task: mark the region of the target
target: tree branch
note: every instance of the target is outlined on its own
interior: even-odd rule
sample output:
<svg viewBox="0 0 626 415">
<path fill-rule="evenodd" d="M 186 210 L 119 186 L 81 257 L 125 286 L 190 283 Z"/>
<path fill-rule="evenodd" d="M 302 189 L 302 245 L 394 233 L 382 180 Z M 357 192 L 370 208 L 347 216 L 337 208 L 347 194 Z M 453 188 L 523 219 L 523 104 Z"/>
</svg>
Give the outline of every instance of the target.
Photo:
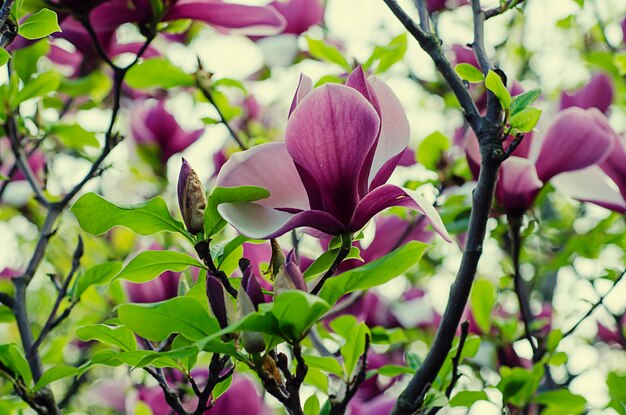
<svg viewBox="0 0 626 415">
<path fill-rule="evenodd" d="M 489 9 L 485 11 L 485 20 L 492 18 L 501 14 L 524 2 L 526 0 L 508 0 L 500 6 Z"/>
<path fill-rule="evenodd" d="M 351 249 L 352 245 L 352 235 L 346 234 L 341 236 L 341 246 L 334 261 L 331 266 L 326 272 L 320 279 L 311 291 L 310 294 L 317 295 L 322 288 L 327 279 L 333 276 L 343 261 L 348 255 Z"/>
<path fill-rule="evenodd" d="M 184 408 L 180 399 L 176 393 L 169 386 L 165 377 L 149 367 L 142 368 L 155 379 L 158 383 L 162 390 L 164 394 L 165 399 L 169 406 L 179 415 L 191 415 Z"/>
<path fill-rule="evenodd" d="M 359 360 L 359 369 L 356 375 L 348 385 L 344 397 L 339 401 L 335 401 L 331 398 L 331 407 L 329 415 L 343 415 L 347 409 L 349 403 L 358 390 L 361 384 L 365 381 L 367 369 L 367 357 L 369 349 L 370 340 L 370 336 L 366 334 L 364 351 Z"/>
</svg>

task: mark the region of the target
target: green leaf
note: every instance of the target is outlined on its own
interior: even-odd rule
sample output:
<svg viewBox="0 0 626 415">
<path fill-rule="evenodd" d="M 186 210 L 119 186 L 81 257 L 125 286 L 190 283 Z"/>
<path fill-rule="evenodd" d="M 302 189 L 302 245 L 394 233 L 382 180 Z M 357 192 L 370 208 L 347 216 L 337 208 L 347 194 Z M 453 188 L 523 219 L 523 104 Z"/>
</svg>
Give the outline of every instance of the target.
<svg viewBox="0 0 626 415">
<path fill-rule="evenodd" d="M 269 191 L 263 188 L 254 186 L 242 186 L 238 187 L 216 187 L 209 196 L 207 206 L 204 213 L 204 233 L 207 238 L 221 231 L 226 226 L 226 222 L 222 218 L 217 209 L 220 204 L 225 203 L 241 203 L 252 202 L 270 197 Z"/>
<path fill-rule="evenodd" d="M 316 296 L 297 290 L 288 290 L 280 293 L 268 307 L 276 318 L 279 324 L 279 330 L 281 335 L 290 340 L 299 340 L 312 325 L 325 313 L 330 309 L 330 305 L 322 299 Z M 264 309 L 264 304 L 259 307 Z"/>
<path fill-rule="evenodd" d="M 59 366 L 57 367 L 53 367 L 45 371 L 35 385 L 34 390 L 36 392 L 53 382 L 67 377 L 74 376 L 78 373 L 78 369 L 74 367 L 66 366 Z"/>
<path fill-rule="evenodd" d="M 84 293 L 86 289 L 93 285 L 100 286 L 109 283 L 122 269 L 122 261 L 111 261 L 100 264 L 98 264 L 90 268 L 83 274 L 78 277 L 69 293 L 70 297 L 77 299 Z"/>
<path fill-rule="evenodd" d="M 53 33 L 62 31 L 58 23 L 57 14 L 51 10 L 45 8 L 28 17 L 19 27 L 19 34 L 25 38 L 30 40 L 43 38 Z"/>
<path fill-rule="evenodd" d="M 620 76 L 626 75 L 626 52 L 621 52 L 623 53 L 616 53 L 613 58 L 615 65 L 618 70 Z"/>
<path fill-rule="evenodd" d="M 232 383 L 233 377 L 234 376 L 228 376 L 225 380 L 217 384 L 214 388 L 212 394 L 212 398 L 215 399 L 219 398 L 219 396 L 223 395 L 230 387 Z"/>
<path fill-rule="evenodd" d="M 221 78 L 223 79 L 216 80 L 212 80 L 211 85 L 216 88 L 221 87 L 227 87 L 236 88 L 240 90 L 245 93 L 247 93 L 247 91 L 244 85 L 239 81 L 235 79 L 229 78 Z"/>
<path fill-rule="evenodd" d="M 73 97 L 77 97 L 87 95 L 98 102 L 100 102 L 110 93 L 112 85 L 112 81 L 110 76 L 108 76 L 101 71 L 95 71 L 86 76 L 78 78 L 66 78 L 62 79 L 59 91 Z"/>
<path fill-rule="evenodd" d="M 319 415 L 320 413 L 320 404 L 318 398 L 316 394 L 312 394 L 306 401 L 303 408 L 304 412 L 304 415 Z"/>
<path fill-rule="evenodd" d="M 318 295 L 332 305 L 345 294 L 359 290 L 363 290 L 381 285 L 404 273 L 419 261 L 429 245 L 418 241 L 412 241 L 395 250 L 389 254 L 379 259 L 331 278 L 325 283 Z"/>
<path fill-rule="evenodd" d="M 10 53 L 5 49 L 1 47 L 0 48 L 0 67 L 5 65 L 9 60 L 11 57 Z"/>
<path fill-rule="evenodd" d="M 485 78 L 482 72 L 477 68 L 470 64 L 466 63 L 460 63 L 455 66 L 455 71 L 462 79 L 467 81 L 471 83 L 479 83 L 483 82 Z"/>
<path fill-rule="evenodd" d="M 584 397 L 574 394 L 567 389 L 560 389 L 558 390 L 542 392 L 533 398 L 533 402 L 540 404 L 545 405 L 549 408 L 556 408 L 561 409 L 560 413 L 567 414 L 573 414 L 571 415 L 582 413 L 585 409 L 587 401 Z"/>
<path fill-rule="evenodd" d="M 375 61 L 378 60 L 378 64 L 375 72 L 378 74 L 385 72 L 396 63 L 402 60 L 407 50 L 407 37 L 404 33 L 394 38 L 393 38 L 389 44 L 385 46 L 376 46 L 374 50 L 363 66 L 363 70 L 366 71 L 370 68 Z"/>
<path fill-rule="evenodd" d="M 483 333 L 489 333 L 490 331 L 492 316 L 492 310 L 496 301 L 496 291 L 494 285 L 489 280 L 483 279 L 479 279 L 475 281 L 470 294 L 470 304 L 473 316 L 478 326 Z"/>
<path fill-rule="evenodd" d="M 485 79 L 485 85 L 489 90 L 493 92 L 498 99 L 502 107 L 505 109 L 509 108 L 511 104 L 511 96 L 509 92 L 505 86 L 500 76 L 494 71 L 490 70 L 487 75 Z"/>
<path fill-rule="evenodd" d="M 118 307 L 118 314 L 120 321 L 134 332 L 143 337 L 153 341 L 162 341 L 173 333 L 179 333 L 191 340 L 198 340 L 211 335 L 219 330 L 219 324 L 197 301 L 189 297 L 177 297 L 163 302 L 151 304 L 124 304 Z"/>
<path fill-rule="evenodd" d="M 129 328 L 124 326 L 114 327 L 102 324 L 97 324 L 80 327 L 76 330 L 76 335 L 83 341 L 97 340 L 97 341 L 120 348 L 123 351 L 132 351 L 137 349 L 137 346 L 134 334 Z"/>
<path fill-rule="evenodd" d="M 4 344 L 0 346 L 0 363 L 11 370 L 15 376 L 20 376 L 23 380 L 25 385 L 30 388 L 32 381 L 32 376 L 29 365 L 21 351 L 15 344 Z"/>
<path fill-rule="evenodd" d="M 550 357 L 548 361 L 549 364 L 555 366 L 559 366 L 564 364 L 567 362 L 568 358 L 567 354 L 564 352 L 557 352 L 550 356 Z"/>
<path fill-rule="evenodd" d="M 155 278 L 162 273 L 166 271 L 182 272 L 190 266 L 194 266 L 200 268 L 205 268 L 205 266 L 197 260 L 187 254 L 174 251 L 160 250 L 156 251 L 145 251 L 141 252 L 131 260 L 114 279 L 122 279 L 130 281 L 134 283 L 145 283 Z"/>
<path fill-rule="evenodd" d="M 352 67 L 341 53 L 335 46 L 320 40 L 307 37 L 307 41 L 309 52 L 314 58 L 327 62 L 337 64 L 347 71 L 352 72 Z"/>
<path fill-rule="evenodd" d="M 112 203 L 94 193 L 87 193 L 77 200 L 70 210 L 74 213 L 82 229 L 91 234 L 99 235 L 116 226 L 123 226 L 141 235 L 151 235 L 161 231 L 178 232 L 191 241 L 193 240 L 186 231 L 182 223 L 172 218 L 164 200 L 158 196 L 144 203 L 131 206 L 119 206 Z"/>
<path fill-rule="evenodd" d="M 195 85 L 195 79 L 193 75 L 187 73 L 164 58 L 152 58 L 143 61 L 131 68 L 126 75 L 125 80 L 130 87 L 138 89 L 145 89 L 157 87 L 167 89 L 180 86 L 191 86 Z"/>
<path fill-rule="evenodd" d="M 19 49 L 13 52 L 13 66 L 20 79 L 26 84 L 37 71 L 37 63 L 40 58 L 48 52 L 49 48 L 49 43 L 47 39 L 44 39 L 22 49 Z"/>
<path fill-rule="evenodd" d="M 60 139 L 64 146 L 73 149 L 81 149 L 86 146 L 98 148 L 99 147 L 99 143 L 94 133 L 86 130 L 78 124 L 55 124 L 50 129 L 50 133 L 56 136 Z"/>
<path fill-rule="evenodd" d="M 487 394 L 483 391 L 460 391 L 449 401 L 449 405 L 453 407 L 471 407 L 476 401 L 483 400 L 488 400 Z"/>
<path fill-rule="evenodd" d="M 323 356 L 304 355 L 304 358 L 307 364 L 307 366 L 319 369 L 326 372 L 331 373 L 339 377 L 341 377 L 343 373 L 343 370 L 340 364 L 335 357 L 329 356 Z"/>
<path fill-rule="evenodd" d="M 449 138 L 439 131 L 435 131 L 426 137 L 421 141 L 416 154 L 418 162 L 430 170 L 438 171 L 444 152 L 450 148 L 451 142 Z"/>
<path fill-rule="evenodd" d="M 23 88 L 18 92 L 12 101 L 12 106 L 15 107 L 21 103 L 29 99 L 45 95 L 53 91 L 57 90 L 60 83 L 61 76 L 59 73 L 52 71 L 41 73 L 38 77 L 31 80 L 24 84 Z"/>
<path fill-rule="evenodd" d="M 514 97 L 511 103 L 510 112 L 511 117 L 523 110 L 535 101 L 540 97 L 542 92 L 541 88 L 537 88 L 523 93 Z"/>
<path fill-rule="evenodd" d="M 333 332 L 344 338 L 347 338 L 352 328 L 356 326 L 358 322 L 357 318 L 353 315 L 349 314 L 345 314 L 338 317 L 332 320 L 329 325 Z"/>
<path fill-rule="evenodd" d="M 369 334 L 369 330 L 365 324 L 366 323 L 360 323 L 352 329 L 346 338 L 346 342 L 341 346 L 340 350 L 343 361 L 345 372 L 345 380 L 351 379 L 354 371 L 361 357 L 365 351 L 366 338 Z"/>
<path fill-rule="evenodd" d="M 12 309 L 4 305 L 0 305 L 0 323 L 10 323 L 14 321 L 15 319 Z"/>
<path fill-rule="evenodd" d="M 543 376 L 544 372 L 542 365 L 537 365 L 530 371 L 520 368 L 501 367 L 500 370 L 501 379 L 497 387 L 502 392 L 503 398 L 503 403 L 511 403 L 517 406 L 523 406 L 527 404 L 536 390 Z"/>
<path fill-rule="evenodd" d="M 305 279 L 308 279 L 323 273 L 329 269 L 336 258 L 341 248 L 335 248 L 329 250 L 317 258 L 306 270 L 303 275 L 304 275 Z M 358 247 L 353 246 L 344 260 L 353 259 L 358 259 L 364 262 L 360 255 L 360 251 Z"/>
<path fill-rule="evenodd" d="M 511 128 L 512 127 L 522 132 L 530 132 L 535 127 L 538 122 L 541 115 L 542 111 L 536 108 L 532 107 L 527 107 L 514 115 L 510 119 Z"/>
<path fill-rule="evenodd" d="M 626 415 L 626 375 L 620 375 L 614 372 L 609 372 L 607 376 L 606 385 L 607 383 L 609 396 L 611 400 L 608 405 L 608 407 L 612 408 L 621 415 Z"/>
<path fill-rule="evenodd" d="M 551 352 L 555 351 L 563 337 L 563 333 L 560 329 L 556 329 L 551 331 L 550 332 L 547 339 L 547 352 Z"/>
<path fill-rule="evenodd" d="M 372 370 L 372 375 L 376 374 L 389 377 L 394 377 L 399 376 L 405 374 L 414 374 L 416 371 L 408 367 L 396 365 L 386 365 L 376 369 Z"/>
</svg>

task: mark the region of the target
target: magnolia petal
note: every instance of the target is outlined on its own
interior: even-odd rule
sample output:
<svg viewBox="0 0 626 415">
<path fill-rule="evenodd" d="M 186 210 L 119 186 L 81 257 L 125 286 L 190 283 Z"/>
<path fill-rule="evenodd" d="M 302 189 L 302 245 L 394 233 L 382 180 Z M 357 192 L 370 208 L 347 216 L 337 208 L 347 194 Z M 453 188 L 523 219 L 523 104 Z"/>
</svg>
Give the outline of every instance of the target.
<svg viewBox="0 0 626 415">
<path fill-rule="evenodd" d="M 481 155 L 478 141 L 476 136 L 473 130 L 469 129 L 466 133 L 466 138 L 465 149 L 467 162 L 473 177 L 476 179 L 478 178 L 480 170 L 481 159 Z"/>
<path fill-rule="evenodd" d="M 217 185 L 223 187 L 234 187 L 247 185 L 263 187 L 270 192 L 270 197 L 257 202 L 263 206 L 282 208 L 293 208 L 303 210 L 310 209 L 307 194 L 293 162 L 287 151 L 284 143 L 268 143 L 257 146 L 245 151 L 233 154 L 220 170 L 217 179 Z"/>
<path fill-rule="evenodd" d="M 549 128 L 543 140 L 536 165 L 539 178 L 545 182 L 560 173 L 583 169 L 597 163 L 604 161 L 612 150 L 617 136 L 612 130 L 605 116 L 594 108 L 586 110 L 577 107 L 573 107 L 560 112 L 556 119 Z"/>
<path fill-rule="evenodd" d="M 603 73 L 595 73 L 588 84 L 574 93 L 563 92 L 561 99 L 561 108 L 577 107 L 585 109 L 592 108 L 596 108 L 603 113 L 607 112 L 613 100 L 614 92 L 613 82 L 607 74 Z"/>
<path fill-rule="evenodd" d="M 363 228 L 368 221 L 378 213 L 389 207 L 396 206 L 403 206 L 420 212 L 424 214 L 437 233 L 446 241 L 451 242 L 451 239 L 438 213 L 434 207 L 420 195 L 415 191 L 390 184 L 386 184 L 377 188 L 364 197 L 359 203 L 350 222 L 349 231 L 356 232 Z"/>
<path fill-rule="evenodd" d="M 105 30 L 113 30 L 125 23 L 137 22 L 144 23 L 149 22 L 153 17 L 153 13 L 151 7 L 135 7 L 126 0 L 114 0 L 104 2 L 90 12 L 89 18 L 96 31 Z"/>
<path fill-rule="evenodd" d="M 495 193 L 498 202 L 504 207 L 507 212 L 523 212 L 531 206 L 539 190 L 543 187 L 543 183 L 538 176 L 534 165 L 530 160 L 520 157 L 512 156 L 502 163 Z"/>
<path fill-rule="evenodd" d="M 378 78 L 370 76 L 369 81 L 376 94 L 380 108 L 381 120 L 381 127 L 380 134 L 369 174 L 369 189 L 371 190 L 385 183 L 392 174 L 400 159 L 403 151 L 407 148 L 410 136 L 410 129 L 408 119 L 400 101 L 390 87 L 384 82 Z"/>
<path fill-rule="evenodd" d="M 618 136 L 613 150 L 609 156 L 600 166 L 603 171 L 616 183 L 622 195 L 626 197 L 626 136 Z"/>
<path fill-rule="evenodd" d="M 282 33 L 286 33 L 298 35 L 308 30 L 311 26 L 319 24 L 323 21 L 324 13 L 324 5 L 321 0 L 291 0 L 283 1 L 274 0 L 270 5 L 274 7 L 286 18 L 287 25 Z"/>
<path fill-rule="evenodd" d="M 275 8 L 268 6 L 253 6 L 220 2 L 213 0 L 179 0 L 170 10 L 163 20 L 168 21 L 180 19 L 190 19 L 203 21 L 213 26 L 239 31 L 249 35 L 271 35 L 281 33 L 286 25 L 285 19 Z"/>
<path fill-rule="evenodd" d="M 310 210 L 297 213 L 292 213 L 281 211 L 256 203 L 241 203 L 235 204 L 225 203 L 218 206 L 218 211 L 222 217 L 244 235 L 254 239 L 268 239 L 278 237 L 293 229 L 300 227 L 310 227 L 332 235 L 337 235 L 345 232 L 345 227 L 327 212 Z"/>
<path fill-rule="evenodd" d="M 357 91 L 343 85 L 327 84 L 312 91 L 293 112 L 287 125 L 285 143 L 289 154 L 297 165 L 306 171 L 317 184 L 323 206 L 323 210 L 331 214 L 344 224 L 348 223 L 358 201 L 358 178 L 367 154 L 375 141 L 379 130 L 379 117 L 372 105 Z M 311 201 L 312 206 L 318 204 Z"/>
<path fill-rule="evenodd" d="M 617 187 L 599 167 L 594 165 L 585 169 L 573 172 L 564 173 L 554 177 L 551 181 L 556 190 L 575 199 L 596 204 L 605 208 L 622 213 L 626 213 L 626 202 Z"/>
<path fill-rule="evenodd" d="M 410 222 L 402 219 L 394 215 L 376 217 L 375 230 L 375 236 L 370 245 L 361 249 L 361 256 L 366 263 L 371 262 L 391 252 L 395 247 L 408 242 L 416 240 L 425 242 L 429 242 L 433 236 L 433 232 L 427 230 L 425 221 L 421 221 L 415 226 Z"/>
<path fill-rule="evenodd" d="M 303 74 L 300 74 L 298 85 L 291 104 L 288 117 L 290 117 L 292 112 L 294 111 L 297 106 L 304 98 L 307 94 L 313 90 L 313 84 L 311 78 Z"/>
</svg>

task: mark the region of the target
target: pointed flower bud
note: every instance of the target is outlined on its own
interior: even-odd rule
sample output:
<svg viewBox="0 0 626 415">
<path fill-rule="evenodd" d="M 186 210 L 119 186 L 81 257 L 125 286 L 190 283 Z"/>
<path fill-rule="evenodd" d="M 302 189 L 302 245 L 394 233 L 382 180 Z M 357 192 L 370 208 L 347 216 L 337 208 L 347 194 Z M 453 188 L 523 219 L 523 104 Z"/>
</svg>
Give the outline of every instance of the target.
<svg viewBox="0 0 626 415">
<path fill-rule="evenodd" d="M 249 261 L 245 261 L 241 260 L 240 264 L 243 274 L 241 286 L 251 301 L 251 302 L 254 307 L 254 311 L 258 310 L 258 305 L 266 302 L 261 288 L 259 283 L 253 273 L 253 271 Z"/>
<path fill-rule="evenodd" d="M 188 162 L 182 158 L 183 163 L 179 174 L 178 187 L 178 197 L 179 207 L 187 230 L 193 234 L 197 234 L 203 230 L 204 216 L 204 210 L 207 204 L 206 196 L 203 187 L 199 178 Z"/>
<path fill-rule="evenodd" d="M 224 296 L 224 290 L 221 282 L 215 277 L 209 274 L 206 281 L 206 292 L 209 303 L 209 305 L 221 328 L 224 328 L 228 326 L 228 320 L 226 306 L 226 300 Z"/>
<path fill-rule="evenodd" d="M 274 283 L 274 294 L 275 296 L 286 290 L 301 290 L 307 292 L 307 288 L 302 271 L 301 270 L 295 253 L 292 249 L 287 256 L 286 263 L 282 266 L 281 266 Z"/>
<path fill-rule="evenodd" d="M 258 332 L 247 331 L 241 333 L 241 341 L 245 350 L 249 353 L 262 353 L 265 349 L 265 345 L 263 335 Z M 238 293 L 237 300 L 237 313 L 239 320 L 247 315 L 255 312 L 258 308 L 258 304 L 254 304 L 252 299 L 248 294 L 244 285 L 244 281 L 242 281 L 242 285 Z M 249 283 L 252 278 L 248 277 L 247 283 Z M 254 287 L 254 283 L 247 285 Z M 261 292 L 259 286 L 259 294 Z M 251 290 L 254 292 L 254 288 Z"/>
</svg>

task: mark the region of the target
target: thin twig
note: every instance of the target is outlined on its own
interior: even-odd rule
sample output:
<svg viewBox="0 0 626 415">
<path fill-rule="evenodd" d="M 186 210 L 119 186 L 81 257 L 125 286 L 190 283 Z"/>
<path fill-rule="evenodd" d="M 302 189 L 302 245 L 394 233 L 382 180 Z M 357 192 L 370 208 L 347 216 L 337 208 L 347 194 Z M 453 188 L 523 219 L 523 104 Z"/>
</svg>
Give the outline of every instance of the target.
<svg viewBox="0 0 626 415">
<path fill-rule="evenodd" d="M 352 245 L 352 235 L 346 234 L 341 236 L 341 246 L 333 262 L 330 267 L 313 288 L 310 293 L 316 296 L 322 288 L 327 279 L 333 276 L 343 261 L 348 255 L 351 249 Z"/>
<path fill-rule="evenodd" d="M 519 5 L 526 0 L 508 0 L 500 6 L 485 10 L 485 20 L 492 18 L 501 14 Z"/>
<path fill-rule="evenodd" d="M 570 336 L 574 332 L 575 332 L 580 324 L 590 316 L 591 316 L 596 309 L 603 304 L 606 298 L 620 282 L 626 273 L 626 270 L 624 270 L 615 281 L 611 287 L 605 294 L 601 296 L 599 300 L 595 303 L 592 306 L 585 315 L 578 320 L 572 327 L 563 334 L 563 338 Z"/>
<path fill-rule="evenodd" d="M 149 367 L 142 368 L 155 379 L 158 383 L 162 390 L 164 394 L 165 399 L 168 405 L 179 415 L 190 415 L 184 408 L 180 399 L 176 393 L 169 386 L 165 377 Z"/>
<path fill-rule="evenodd" d="M 370 336 L 366 333 L 364 350 L 359 360 L 358 367 L 358 371 L 355 377 L 348 384 L 343 398 L 339 401 L 331 399 L 331 404 L 330 415 L 340 415 L 344 414 L 350 401 L 354 397 L 362 383 L 365 381 L 367 369 L 367 358 L 370 342 Z"/>
</svg>

